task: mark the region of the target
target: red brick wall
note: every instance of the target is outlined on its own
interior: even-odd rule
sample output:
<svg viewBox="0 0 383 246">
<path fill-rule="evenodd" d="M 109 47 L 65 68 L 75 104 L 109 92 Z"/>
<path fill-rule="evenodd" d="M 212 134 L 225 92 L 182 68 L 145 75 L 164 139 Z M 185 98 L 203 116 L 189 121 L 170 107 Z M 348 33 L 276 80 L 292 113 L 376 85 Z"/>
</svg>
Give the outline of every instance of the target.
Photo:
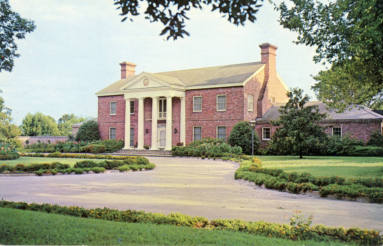
<svg viewBox="0 0 383 246">
<path fill-rule="evenodd" d="M 353 138 L 358 139 L 364 142 L 368 142 L 370 138 L 371 134 L 377 131 L 381 132 L 381 123 L 377 121 L 375 122 L 354 122 L 356 123 L 351 122 L 326 124 L 320 124 L 325 127 L 325 132 L 330 135 L 332 135 L 332 128 L 335 127 L 341 127 L 342 129 L 342 136 L 349 136 Z"/>
<path fill-rule="evenodd" d="M 187 144 L 193 141 L 193 126 L 202 126 L 202 138 L 210 137 L 215 139 L 216 135 L 216 130 L 217 126 L 226 126 L 227 128 L 226 136 L 228 137 L 233 126 L 238 122 L 244 120 L 244 92 L 243 87 L 231 87 L 227 88 L 205 89 L 186 91 L 186 142 Z M 216 95 L 226 94 L 226 111 L 221 112 L 216 110 Z M 193 96 L 202 96 L 202 112 L 193 112 Z"/>
<path fill-rule="evenodd" d="M 124 130 L 125 114 L 125 101 L 123 95 L 116 96 L 106 96 L 98 97 L 98 118 L 99 130 L 101 139 L 109 139 L 109 128 L 116 128 L 116 139 L 124 140 L 125 128 Z M 116 115 L 110 115 L 110 102 L 117 102 L 116 111 Z"/>
<path fill-rule="evenodd" d="M 253 120 L 257 117 L 257 103 L 259 95 L 262 85 L 264 77 L 264 70 L 262 70 L 249 81 L 245 84 L 244 89 L 244 120 L 248 121 Z M 253 111 L 251 112 L 248 111 L 248 95 L 253 95 L 254 100 L 253 105 Z"/>
</svg>

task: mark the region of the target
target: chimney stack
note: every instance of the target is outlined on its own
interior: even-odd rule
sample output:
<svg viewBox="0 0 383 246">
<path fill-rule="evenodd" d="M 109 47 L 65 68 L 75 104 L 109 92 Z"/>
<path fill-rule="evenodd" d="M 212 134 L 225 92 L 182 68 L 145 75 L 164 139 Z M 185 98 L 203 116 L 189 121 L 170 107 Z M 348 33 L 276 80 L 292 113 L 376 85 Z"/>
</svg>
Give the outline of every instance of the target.
<svg viewBox="0 0 383 246">
<path fill-rule="evenodd" d="M 122 62 L 121 64 L 120 62 L 121 70 L 121 80 L 123 79 L 127 79 L 135 75 L 135 70 L 136 64 L 129 62 Z"/>
<path fill-rule="evenodd" d="M 261 61 L 264 65 L 265 63 L 265 72 L 266 76 L 272 77 L 276 76 L 276 53 L 277 47 L 269 43 L 264 43 L 259 46 L 261 49 Z"/>
</svg>

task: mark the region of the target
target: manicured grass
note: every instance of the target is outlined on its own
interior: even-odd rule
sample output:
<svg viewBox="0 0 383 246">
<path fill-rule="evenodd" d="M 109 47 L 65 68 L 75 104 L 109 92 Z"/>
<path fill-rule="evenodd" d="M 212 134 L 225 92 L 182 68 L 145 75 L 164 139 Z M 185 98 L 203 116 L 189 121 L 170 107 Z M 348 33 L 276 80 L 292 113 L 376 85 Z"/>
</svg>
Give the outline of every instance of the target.
<svg viewBox="0 0 383 246">
<path fill-rule="evenodd" d="M 240 232 L 220 231 L 211 231 L 204 229 L 196 229 L 185 227 L 166 225 L 138 224 L 106 221 L 102 220 L 80 218 L 46 213 L 5 208 L 0 208 L 0 243 L 5 244 L 71 244 L 124 245 L 254 245 L 261 246 L 282 245 L 286 246 L 293 245 L 352 245 L 335 242 L 293 241 L 252 235 Z"/>
<path fill-rule="evenodd" d="M 68 164 L 72 166 L 78 161 L 91 160 L 95 162 L 103 161 L 103 159 L 93 159 L 73 158 L 60 158 L 40 157 L 21 157 L 15 160 L 0 160 L 0 165 L 5 164 L 13 166 L 19 164 L 23 164 L 25 165 L 37 163 L 48 163 L 59 162 L 64 164 Z"/>
<path fill-rule="evenodd" d="M 383 157 L 345 157 L 323 156 L 306 156 L 302 159 L 294 156 L 257 156 L 262 162 L 263 168 L 276 168 L 285 170 L 287 172 L 307 172 L 315 176 L 341 176 L 346 178 L 367 177 L 383 177 Z"/>
</svg>

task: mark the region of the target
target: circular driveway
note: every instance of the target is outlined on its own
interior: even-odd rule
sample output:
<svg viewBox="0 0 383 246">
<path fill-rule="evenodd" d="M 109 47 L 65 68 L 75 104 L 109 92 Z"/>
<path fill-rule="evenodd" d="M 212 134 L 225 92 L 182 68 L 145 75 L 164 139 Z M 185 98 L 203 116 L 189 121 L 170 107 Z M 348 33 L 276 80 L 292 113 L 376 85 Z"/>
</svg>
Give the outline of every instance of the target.
<svg viewBox="0 0 383 246">
<path fill-rule="evenodd" d="M 308 195 L 298 195 L 259 188 L 246 181 L 234 180 L 234 173 L 238 164 L 222 161 L 204 160 L 192 158 L 149 157 L 150 161 L 156 164 L 156 168 L 151 171 L 120 173 L 116 172 L 101 174 L 42 176 L 0 176 L 0 198 L 13 201 L 41 202 L 88 207 L 105 207 L 121 209 L 132 209 L 164 213 L 179 212 L 185 214 L 210 218 L 235 218 L 251 221 L 262 221 L 288 223 L 290 218 L 297 210 L 302 212 L 305 216 L 313 215 L 313 223 L 334 226 L 357 227 L 373 229 L 383 231 L 383 205 L 357 202 L 324 199 Z"/>
</svg>

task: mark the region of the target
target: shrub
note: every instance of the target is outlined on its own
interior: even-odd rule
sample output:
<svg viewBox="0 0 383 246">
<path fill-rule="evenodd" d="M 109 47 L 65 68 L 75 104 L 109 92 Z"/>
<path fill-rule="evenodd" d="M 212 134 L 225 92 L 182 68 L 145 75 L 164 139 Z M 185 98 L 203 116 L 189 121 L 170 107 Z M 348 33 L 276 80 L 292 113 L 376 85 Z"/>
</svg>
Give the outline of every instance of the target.
<svg viewBox="0 0 383 246">
<path fill-rule="evenodd" d="M 100 144 L 88 144 L 90 145 L 86 145 L 86 146 L 81 148 L 81 149 L 83 152 L 94 153 L 104 153 L 106 150 L 105 146 Z"/>
<path fill-rule="evenodd" d="M 86 122 L 81 125 L 78 132 L 76 136 L 76 141 L 90 141 L 99 140 L 100 138 L 98 127 L 98 123 L 95 121 L 91 120 Z"/>
<path fill-rule="evenodd" d="M 90 160 L 83 160 L 85 161 L 80 161 L 75 163 L 74 167 L 77 168 L 89 168 L 98 167 L 98 163 L 95 162 Z"/>
<path fill-rule="evenodd" d="M 368 145 L 377 146 L 383 147 L 383 137 L 381 133 L 379 132 L 381 131 L 377 131 L 373 133 L 372 133 L 368 142 Z"/>
<path fill-rule="evenodd" d="M 236 124 L 231 131 L 230 135 L 228 139 L 228 143 L 232 146 L 240 146 L 244 154 L 251 154 L 252 148 L 252 132 L 253 130 L 249 122 L 244 121 Z M 259 146 L 260 141 L 256 132 L 255 130 L 254 133 L 254 151 L 256 152 Z"/>
<path fill-rule="evenodd" d="M 377 146 L 355 146 L 354 153 L 353 151 L 352 155 L 357 156 L 383 156 L 383 147 Z"/>
<path fill-rule="evenodd" d="M 2 142 L 0 142 L 0 160 L 12 160 L 17 159 L 19 158 L 19 154 L 16 151 L 15 146 L 8 143 Z"/>
</svg>

